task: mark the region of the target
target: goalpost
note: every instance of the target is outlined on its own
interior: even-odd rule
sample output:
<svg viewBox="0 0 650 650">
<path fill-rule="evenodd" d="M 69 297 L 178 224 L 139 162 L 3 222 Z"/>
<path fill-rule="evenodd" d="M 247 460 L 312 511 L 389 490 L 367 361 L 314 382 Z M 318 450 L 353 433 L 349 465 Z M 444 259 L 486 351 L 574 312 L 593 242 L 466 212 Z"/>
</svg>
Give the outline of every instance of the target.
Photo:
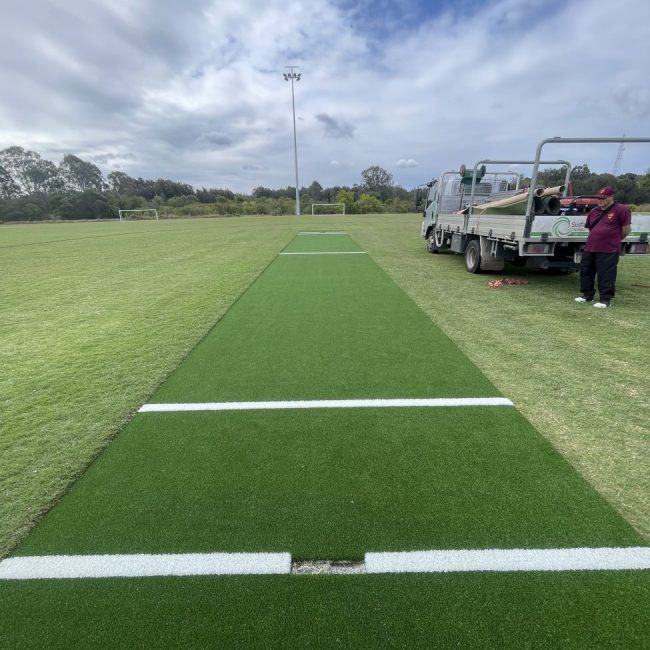
<svg viewBox="0 0 650 650">
<path fill-rule="evenodd" d="M 119 210 L 119 215 L 120 221 L 128 220 L 145 219 L 152 219 L 159 220 L 157 209 L 136 209 L 134 210 Z"/>
<path fill-rule="evenodd" d="M 345 215 L 345 203 L 312 203 L 311 206 L 311 210 L 312 216 L 319 215 L 329 216 L 334 215 Z M 340 208 L 334 211 L 328 211 L 332 209 Z M 323 208 L 323 212 L 322 210 L 316 208 Z"/>
</svg>

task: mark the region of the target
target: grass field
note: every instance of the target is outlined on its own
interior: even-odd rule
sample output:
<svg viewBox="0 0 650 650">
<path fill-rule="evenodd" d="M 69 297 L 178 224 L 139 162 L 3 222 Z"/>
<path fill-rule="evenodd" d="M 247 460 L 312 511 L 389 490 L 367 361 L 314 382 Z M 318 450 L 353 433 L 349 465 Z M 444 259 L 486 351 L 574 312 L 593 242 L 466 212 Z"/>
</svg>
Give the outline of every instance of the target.
<svg viewBox="0 0 650 650">
<path fill-rule="evenodd" d="M 2 228 L 4 329 L 3 365 L 10 369 L 3 387 L 2 478 L 4 549 L 14 546 L 35 516 L 57 497 L 143 403 L 460 396 L 511 397 L 517 408 L 423 409 L 364 409 L 138 414 L 15 552 L 20 555 L 242 551 L 289 551 L 295 559 L 361 560 L 366 551 L 474 548 L 554 548 L 647 545 L 649 527 L 646 357 L 649 260 L 622 259 L 617 306 L 603 313 L 574 303 L 576 278 L 526 274 L 528 286 L 487 289 L 487 277 L 467 275 L 459 257 L 426 254 L 414 216 L 297 220 L 285 218 Z M 426 646 L 431 634 L 461 645 L 607 645 L 640 646 L 649 629 L 643 613 L 649 601 L 649 572 L 573 572 L 557 576 L 508 573 L 493 575 L 320 577 L 41 581 L 0 585 L 0 609 L 21 614 L 4 622 L 5 632 L 25 644 L 51 641 L 43 611 L 59 611 L 61 624 L 54 645 L 127 636 L 133 645 L 153 640 L 197 644 L 217 632 L 207 623 L 217 602 L 228 618 L 217 638 L 232 646 L 306 644 L 318 637 L 327 648 L 347 645 Z M 340 636 L 306 625 L 331 607 Z M 295 235 L 300 229 L 341 228 L 352 235 L 324 238 Z M 150 627 L 132 624 L 156 592 Z M 349 253 L 338 257 L 277 255 L 328 249 Z M 133 603 L 126 612 L 115 610 L 127 598 Z M 180 598 L 196 604 L 190 615 Z M 605 610 L 609 620 L 593 622 Z"/>
</svg>

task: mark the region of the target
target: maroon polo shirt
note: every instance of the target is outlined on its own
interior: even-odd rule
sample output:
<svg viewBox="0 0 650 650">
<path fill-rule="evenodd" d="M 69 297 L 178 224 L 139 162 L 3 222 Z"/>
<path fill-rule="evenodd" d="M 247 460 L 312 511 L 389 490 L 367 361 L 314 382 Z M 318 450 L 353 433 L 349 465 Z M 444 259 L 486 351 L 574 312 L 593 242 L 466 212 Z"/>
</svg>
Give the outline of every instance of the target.
<svg viewBox="0 0 650 650">
<path fill-rule="evenodd" d="M 585 226 L 590 232 L 584 250 L 588 252 L 611 253 L 619 253 L 621 247 L 622 227 L 631 223 L 631 214 L 629 209 L 621 203 L 615 202 L 604 210 L 599 207 L 595 207 L 590 211 L 586 221 Z"/>
</svg>

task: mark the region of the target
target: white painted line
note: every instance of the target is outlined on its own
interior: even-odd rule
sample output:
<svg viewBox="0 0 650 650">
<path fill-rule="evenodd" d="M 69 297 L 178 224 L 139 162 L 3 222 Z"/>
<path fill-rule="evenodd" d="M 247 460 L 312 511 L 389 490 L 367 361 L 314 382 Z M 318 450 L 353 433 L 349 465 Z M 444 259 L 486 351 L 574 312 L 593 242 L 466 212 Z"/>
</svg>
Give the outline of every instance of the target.
<svg viewBox="0 0 650 650">
<path fill-rule="evenodd" d="M 282 252 L 278 255 L 335 255 L 358 254 L 367 254 L 367 251 L 327 251 L 323 252 Z"/>
<path fill-rule="evenodd" d="M 169 554 L 51 556 L 11 557 L 0 562 L 0 580 L 126 577 L 214 575 L 279 574 L 289 574 L 291 570 L 291 557 L 289 553 L 193 553 L 191 554 Z"/>
<path fill-rule="evenodd" d="M 338 231 L 302 231 L 297 234 L 302 235 L 346 235 L 347 233 L 346 232 Z"/>
<path fill-rule="evenodd" d="M 366 399 L 332 400 L 278 401 L 243 402 L 173 403 L 152 403 L 143 405 L 138 412 L 211 411 L 256 410 L 338 408 L 433 407 L 501 406 L 514 406 L 510 399 L 498 397 L 488 398 L 442 398 L 420 399 Z"/>
<path fill-rule="evenodd" d="M 587 571 L 650 570 L 650 547 L 613 548 L 517 549 L 447 550 L 404 552 L 366 553 L 364 563 L 339 562 L 328 560 L 296 563 L 292 568 L 290 553 L 219 553 L 112 555 L 46 556 L 13 557 L 0 561 L 0 580 L 61 579 L 170 576 L 219 575 L 353 574 L 459 572 Z"/>
<path fill-rule="evenodd" d="M 366 573 L 415 573 L 496 571 L 500 572 L 521 571 L 563 571 L 650 569 L 650 547 L 629 547 L 627 548 L 575 548 L 553 549 L 497 549 L 475 550 L 441 550 L 406 552 L 366 553 L 365 559 Z"/>
</svg>

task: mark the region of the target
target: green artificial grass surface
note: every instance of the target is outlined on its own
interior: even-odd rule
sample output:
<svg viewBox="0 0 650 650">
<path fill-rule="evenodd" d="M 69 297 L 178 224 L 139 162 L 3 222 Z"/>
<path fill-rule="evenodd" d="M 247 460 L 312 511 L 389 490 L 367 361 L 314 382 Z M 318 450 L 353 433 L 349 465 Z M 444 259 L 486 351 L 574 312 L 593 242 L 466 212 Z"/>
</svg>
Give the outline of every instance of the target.
<svg viewBox="0 0 650 650">
<path fill-rule="evenodd" d="M 512 407 L 479 407 L 475 408 L 341 409 L 199 413 L 150 413 L 138 415 L 53 510 L 39 524 L 16 552 L 20 555 L 213 552 L 290 552 L 295 560 L 362 560 L 365 552 L 436 549 L 593 547 L 643 545 L 643 540 Z"/>
<path fill-rule="evenodd" d="M 647 605 L 650 594 L 650 574 L 642 572 L 589 572 L 556 574 L 540 573 L 355 576 L 310 576 L 163 578 L 92 580 L 32 581 L 3 585 L 0 589 L 0 638 L 11 640 L 10 648 L 137 648 L 470 648 L 619 648 L 627 650 L 646 648 L 650 632 Z"/>
<path fill-rule="evenodd" d="M 458 349 L 366 255 L 281 256 L 267 269 L 152 397 L 149 402 L 189 402 L 280 399 L 377 398 L 459 396 L 494 396 L 499 394 L 494 387 Z M 318 237 L 320 245 L 327 246 L 324 236 Z M 299 237 L 311 241 L 317 237 Z"/>
<path fill-rule="evenodd" d="M 358 252 L 362 250 L 358 244 L 347 234 L 337 231 L 309 229 L 298 233 L 282 252 L 290 253 L 301 252 L 354 252 Z"/>
</svg>

